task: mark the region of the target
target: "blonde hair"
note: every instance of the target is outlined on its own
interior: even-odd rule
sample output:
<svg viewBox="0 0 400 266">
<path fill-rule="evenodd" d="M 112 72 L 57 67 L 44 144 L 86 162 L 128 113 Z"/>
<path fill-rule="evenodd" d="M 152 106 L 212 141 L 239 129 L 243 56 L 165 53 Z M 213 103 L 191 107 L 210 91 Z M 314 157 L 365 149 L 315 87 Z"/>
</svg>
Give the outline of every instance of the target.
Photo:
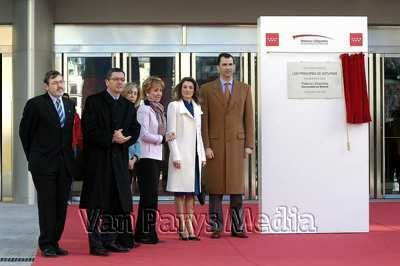
<svg viewBox="0 0 400 266">
<path fill-rule="evenodd" d="M 142 87 L 142 94 L 144 99 L 147 99 L 146 94 L 150 92 L 151 89 L 154 84 L 159 84 L 164 91 L 165 85 L 162 79 L 158 77 L 154 76 L 150 76 L 143 82 Z"/>
<path fill-rule="evenodd" d="M 129 82 L 128 84 L 127 82 L 121 94 L 124 98 L 126 98 L 130 90 L 134 90 L 136 87 L 137 93 L 137 98 L 134 103 L 135 106 L 138 107 L 141 99 L 141 92 L 139 84 L 135 82 Z"/>
</svg>

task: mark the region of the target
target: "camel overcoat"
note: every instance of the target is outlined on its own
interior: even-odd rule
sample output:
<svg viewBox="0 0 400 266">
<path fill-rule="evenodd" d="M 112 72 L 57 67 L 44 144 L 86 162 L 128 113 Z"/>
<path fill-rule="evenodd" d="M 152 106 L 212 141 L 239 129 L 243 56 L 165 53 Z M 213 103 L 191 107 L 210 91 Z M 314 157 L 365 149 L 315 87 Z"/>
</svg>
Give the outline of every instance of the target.
<svg viewBox="0 0 400 266">
<path fill-rule="evenodd" d="M 203 183 L 208 194 L 244 194 L 244 178 L 245 146 L 254 150 L 254 121 L 251 91 L 250 86 L 242 82 L 234 81 L 231 95 L 228 102 L 223 93 L 220 80 L 218 79 L 201 86 L 200 92 L 201 94 L 203 117 L 202 115 L 202 136 L 205 149 L 210 147 L 213 151 L 214 155 L 214 159 L 207 159 L 207 163 L 204 170 Z"/>
</svg>

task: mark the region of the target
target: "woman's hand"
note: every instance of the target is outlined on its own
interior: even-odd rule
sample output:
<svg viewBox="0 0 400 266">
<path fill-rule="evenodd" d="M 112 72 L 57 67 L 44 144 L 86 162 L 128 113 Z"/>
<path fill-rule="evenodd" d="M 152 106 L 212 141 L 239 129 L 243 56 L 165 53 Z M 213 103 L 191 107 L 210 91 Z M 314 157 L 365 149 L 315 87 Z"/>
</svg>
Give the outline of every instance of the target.
<svg viewBox="0 0 400 266">
<path fill-rule="evenodd" d="M 129 170 L 133 170 L 136 159 L 134 156 L 133 159 L 129 159 L 128 164 L 128 168 Z"/>
<path fill-rule="evenodd" d="M 178 161 L 173 161 L 173 166 L 177 169 L 181 169 L 181 161 L 177 160 Z"/>
<path fill-rule="evenodd" d="M 166 132 L 165 139 L 167 142 L 170 141 L 174 140 L 176 137 L 175 133 L 173 132 L 168 132 L 167 134 Z"/>
<path fill-rule="evenodd" d="M 202 161 L 202 166 L 203 168 L 206 164 L 206 161 Z"/>
</svg>

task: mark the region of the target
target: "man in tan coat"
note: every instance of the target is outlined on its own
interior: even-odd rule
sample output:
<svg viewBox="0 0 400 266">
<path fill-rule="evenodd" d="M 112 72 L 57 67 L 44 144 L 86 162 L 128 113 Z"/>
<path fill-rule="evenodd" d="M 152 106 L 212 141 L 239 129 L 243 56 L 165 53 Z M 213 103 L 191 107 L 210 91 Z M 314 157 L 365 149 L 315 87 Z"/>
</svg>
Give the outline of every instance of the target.
<svg viewBox="0 0 400 266">
<path fill-rule="evenodd" d="M 204 183 L 206 190 L 210 196 L 209 209 L 210 221 L 212 228 L 212 238 L 219 238 L 224 225 L 223 224 L 222 199 L 224 194 L 230 194 L 230 206 L 232 221 L 231 235 L 237 237 L 246 238 L 243 225 L 243 217 L 242 196 L 244 193 L 244 167 L 245 159 L 252 151 L 254 147 L 254 141 L 253 132 L 254 128 L 253 113 L 251 90 L 249 85 L 233 80 L 233 75 L 235 66 L 232 55 L 225 53 L 221 53 L 218 58 L 218 70 L 220 75 L 218 79 L 205 84 L 201 88 L 202 109 L 203 113 L 202 122 L 202 132 L 203 140 L 206 151 L 207 163 L 204 174 Z"/>
</svg>

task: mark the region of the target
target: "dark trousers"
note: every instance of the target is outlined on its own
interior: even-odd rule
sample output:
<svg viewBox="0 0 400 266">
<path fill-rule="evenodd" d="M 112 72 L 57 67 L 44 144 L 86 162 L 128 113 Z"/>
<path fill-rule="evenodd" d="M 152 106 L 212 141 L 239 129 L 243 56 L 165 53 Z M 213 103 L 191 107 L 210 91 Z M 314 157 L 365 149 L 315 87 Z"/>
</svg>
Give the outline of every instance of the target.
<svg viewBox="0 0 400 266">
<path fill-rule="evenodd" d="M 141 239 L 152 240 L 158 240 L 156 229 L 156 224 L 158 204 L 158 188 L 160 173 L 161 161 L 152 159 L 142 158 L 138 163 L 137 168 L 140 197 L 137 220 L 135 230 L 135 239 L 140 241 Z"/>
<path fill-rule="evenodd" d="M 121 203 L 115 178 L 113 178 L 111 184 L 111 193 L 112 195 L 109 210 L 93 209 L 87 209 L 88 224 L 87 224 L 89 243 L 89 248 L 92 249 L 102 248 L 106 247 L 112 243 L 117 242 L 125 247 L 132 248 L 134 243 L 132 233 L 132 226 L 130 213 L 124 213 L 122 209 Z"/>
<path fill-rule="evenodd" d="M 104 248 L 115 242 L 123 246 L 128 248 L 132 248 L 134 244 L 132 233 L 132 226 L 130 214 L 117 214 L 108 212 L 98 209 L 87 209 L 87 225 L 89 244 L 89 248 L 92 249 Z"/>
<path fill-rule="evenodd" d="M 71 186 L 72 179 L 64 165 L 63 164 L 55 174 L 45 175 L 32 173 L 34 183 L 37 193 L 37 198 L 40 234 L 38 242 L 41 250 L 51 247 L 58 247 L 58 243 L 63 232 L 66 218 L 68 197 Z"/>
<path fill-rule="evenodd" d="M 221 232 L 224 228 L 222 204 L 223 195 L 219 194 L 209 194 L 209 209 L 210 223 L 212 231 L 216 231 Z M 230 214 L 232 223 L 231 224 L 231 232 L 242 232 L 244 228 L 243 225 L 243 196 L 240 194 L 230 194 Z"/>
</svg>

